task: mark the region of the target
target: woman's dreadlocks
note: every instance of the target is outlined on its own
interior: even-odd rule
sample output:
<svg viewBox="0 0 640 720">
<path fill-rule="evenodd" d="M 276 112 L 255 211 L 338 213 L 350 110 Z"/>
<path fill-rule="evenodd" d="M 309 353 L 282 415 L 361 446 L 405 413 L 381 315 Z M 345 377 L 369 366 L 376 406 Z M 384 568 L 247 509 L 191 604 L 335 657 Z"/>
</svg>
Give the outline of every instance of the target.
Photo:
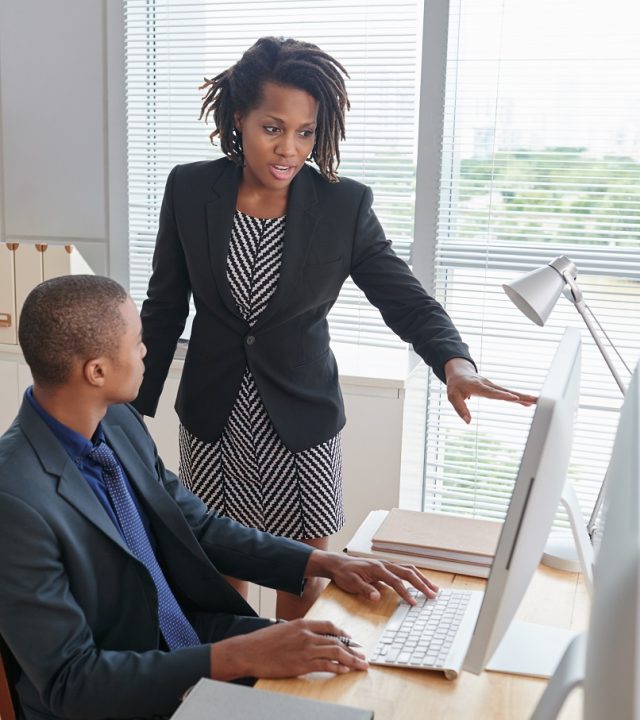
<svg viewBox="0 0 640 720">
<path fill-rule="evenodd" d="M 212 113 L 216 129 L 209 135 L 212 141 L 219 135 L 222 152 L 240 167 L 243 163 L 242 135 L 235 127 L 234 114 L 238 112 L 243 115 L 258 106 L 261 102 L 264 83 L 269 82 L 305 91 L 315 99 L 319 104 L 315 144 L 311 156 L 323 176 L 331 182 L 337 182 L 337 169 L 340 161 L 339 142 L 345 138 L 345 112 L 350 106 L 343 76 L 349 77 L 344 67 L 332 57 L 313 44 L 285 38 L 263 37 L 246 51 L 238 62 L 212 79 L 206 79 L 200 89 L 207 89 L 200 115 L 206 121 Z"/>
</svg>

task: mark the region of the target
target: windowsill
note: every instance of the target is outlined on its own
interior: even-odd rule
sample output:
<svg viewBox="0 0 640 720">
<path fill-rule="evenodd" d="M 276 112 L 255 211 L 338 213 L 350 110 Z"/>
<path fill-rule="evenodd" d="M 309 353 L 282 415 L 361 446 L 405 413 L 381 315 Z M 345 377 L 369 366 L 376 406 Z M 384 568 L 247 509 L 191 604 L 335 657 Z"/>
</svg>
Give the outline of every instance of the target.
<svg viewBox="0 0 640 720">
<path fill-rule="evenodd" d="M 356 384 L 404 387 L 406 382 L 420 360 L 410 348 L 395 349 L 376 347 L 345 343 L 332 343 L 331 347 L 337 359 L 341 382 Z"/>
</svg>

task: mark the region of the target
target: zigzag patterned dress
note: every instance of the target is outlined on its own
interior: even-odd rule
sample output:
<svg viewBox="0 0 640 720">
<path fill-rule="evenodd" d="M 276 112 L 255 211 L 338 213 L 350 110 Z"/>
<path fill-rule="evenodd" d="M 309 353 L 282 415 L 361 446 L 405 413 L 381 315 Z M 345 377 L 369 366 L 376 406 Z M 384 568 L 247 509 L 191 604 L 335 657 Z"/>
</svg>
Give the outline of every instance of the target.
<svg viewBox="0 0 640 720">
<path fill-rule="evenodd" d="M 295 539 L 307 539 L 328 536 L 338 531 L 344 523 L 340 434 L 316 447 L 296 453 L 289 451 L 279 438 L 268 416 L 248 366 L 244 373 L 239 393 L 221 437 L 214 443 L 202 442 L 181 425 L 179 434 L 180 450 L 180 477 L 185 486 L 200 497 L 210 509 L 252 527 Z M 251 327 L 267 306 L 276 289 L 279 278 L 286 218 L 258 219 L 236 211 L 227 261 L 227 276 L 234 299 L 244 319 Z"/>
</svg>

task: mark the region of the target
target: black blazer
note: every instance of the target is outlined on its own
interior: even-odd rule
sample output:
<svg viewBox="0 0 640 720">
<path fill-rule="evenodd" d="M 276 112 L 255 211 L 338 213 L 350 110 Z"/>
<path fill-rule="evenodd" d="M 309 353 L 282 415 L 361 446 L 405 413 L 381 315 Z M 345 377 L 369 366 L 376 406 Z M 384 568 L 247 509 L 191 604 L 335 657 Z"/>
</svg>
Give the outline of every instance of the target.
<svg viewBox="0 0 640 720">
<path fill-rule="evenodd" d="M 160 649 L 156 588 L 145 566 L 133 556 L 92 490 L 58 440 L 26 400 L 15 422 L 0 440 L 0 632 L 23 671 L 16 687 L 26 720 L 66 718 L 140 718 L 174 712 L 182 694 L 200 678 L 209 676 L 210 652 L 207 644 L 167 652 Z M 145 426 L 130 406 L 112 405 L 102 423 L 107 441 L 117 454 L 148 517 L 166 577 L 190 620 L 208 637 L 215 623 L 230 620 L 220 614 L 256 616 L 252 609 L 224 579 L 222 573 L 300 594 L 311 547 L 258 531 L 212 513 L 169 472 L 164 469 Z M 235 618 L 233 623 L 251 622 Z"/>
<path fill-rule="evenodd" d="M 175 407 L 183 425 L 202 441 L 213 442 L 220 436 L 236 398 L 245 366 L 249 366 L 272 423 L 288 449 L 296 452 L 332 438 L 346 423 L 335 358 L 330 349 L 327 316 L 349 274 L 380 312 L 388 326 L 404 340 L 444 379 L 443 364 L 453 357 L 472 358 L 443 307 L 426 293 L 406 264 L 394 253 L 372 208 L 372 191 L 366 186 L 346 178 L 332 184 L 306 165 L 292 181 L 288 205 L 280 280 L 272 300 L 251 329 L 242 318 L 234 302 L 226 276 L 226 263 L 241 171 L 226 158 L 210 162 L 199 162 L 175 167 L 169 176 L 163 201 L 148 296 L 142 307 L 143 339 L 148 348 L 145 377 L 134 406 L 145 415 L 154 415 L 178 339 L 186 321 L 190 292 L 194 299 L 196 314 Z"/>
</svg>

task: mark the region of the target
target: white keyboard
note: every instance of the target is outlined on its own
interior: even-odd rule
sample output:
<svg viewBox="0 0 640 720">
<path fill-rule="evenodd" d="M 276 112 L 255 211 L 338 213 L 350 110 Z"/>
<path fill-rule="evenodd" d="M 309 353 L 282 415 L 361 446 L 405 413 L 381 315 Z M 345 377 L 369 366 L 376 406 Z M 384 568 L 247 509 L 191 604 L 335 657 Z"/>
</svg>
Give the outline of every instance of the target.
<svg viewBox="0 0 640 720">
<path fill-rule="evenodd" d="M 451 680 L 458 676 L 473 632 L 483 596 L 483 592 L 445 589 L 440 590 L 436 598 L 428 600 L 423 594 L 413 588 L 409 588 L 418 605 L 412 606 L 402 600 L 388 622 L 369 659 L 371 663 L 391 666 L 437 670 L 442 672 Z"/>
</svg>

